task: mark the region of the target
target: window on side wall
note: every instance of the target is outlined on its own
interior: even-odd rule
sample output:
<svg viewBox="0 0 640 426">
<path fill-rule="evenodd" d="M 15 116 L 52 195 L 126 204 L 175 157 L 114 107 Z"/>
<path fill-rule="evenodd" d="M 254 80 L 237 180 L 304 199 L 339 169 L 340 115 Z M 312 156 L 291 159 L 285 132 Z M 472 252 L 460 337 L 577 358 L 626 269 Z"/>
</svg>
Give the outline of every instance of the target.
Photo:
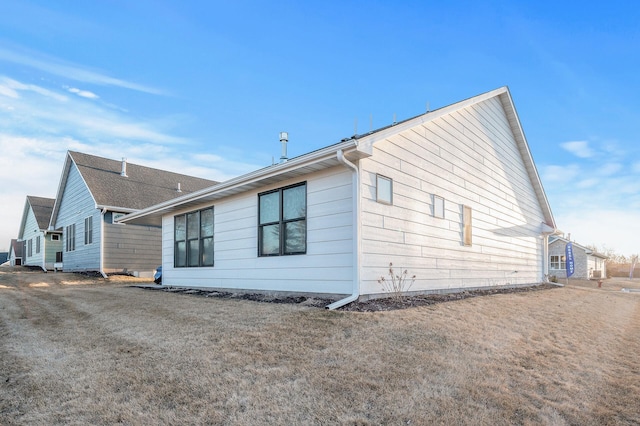
<svg viewBox="0 0 640 426">
<path fill-rule="evenodd" d="M 472 211 L 471 207 L 467 206 L 463 206 L 463 244 L 466 246 L 472 246 Z"/>
<path fill-rule="evenodd" d="M 306 239 L 307 233 L 306 220 L 307 200 L 306 183 L 285 187 L 259 194 L 258 253 L 259 257 L 302 254 L 306 254 Z"/>
<path fill-rule="evenodd" d="M 65 230 L 66 236 L 66 250 L 67 252 L 74 251 L 75 249 L 75 224 L 70 225 L 66 226 Z"/>
<path fill-rule="evenodd" d="M 85 245 L 92 244 L 93 240 L 93 234 L 92 217 L 90 216 L 84 219 L 84 243 Z"/>
<path fill-rule="evenodd" d="M 54 241 L 59 241 L 60 239 L 60 238 L 59 234 L 51 234 L 51 240 Z"/>
<path fill-rule="evenodd" d="M 27 245 L 27 254 L 29 257 L 33 256 L 33 240 L 31 239 L 29 239 Z"/>
<path fill-rule="evenodd" d="M 445 216 L 444 204 L 444 200 L 442 197 L 434 195 L 433 198 L 433 216 L 437 218 L 444 218 Z"/>
<path fill-rule="evenodd" d="M 565 256 L 552 255 L 551 257 L 550 255 L 550 269 L 557 270 L 561 270 L 566 269 L 566 263 Z"/>
<path fill-rule="evenodd" d="M 214 262 L 214 248 L 213 244 L 214 230 L 214 208 L 209 208 L 178 215 L 174 217 L 174 267 L 196 267 L 213 266 Z"/>
<path fill-rule="evenodd" d="M 40 236 L 37 236 L 36 239 L 36 254 L 38 254 L 40 253 L 41 241 Z"/>
<path fill-rule="evenodd" d="M 392 179 L 382 175 L 376 174 L 376 200 L 381 203 L 386 204 L 392 204 L 393 198 L 393 183 Z"/>
</svg>

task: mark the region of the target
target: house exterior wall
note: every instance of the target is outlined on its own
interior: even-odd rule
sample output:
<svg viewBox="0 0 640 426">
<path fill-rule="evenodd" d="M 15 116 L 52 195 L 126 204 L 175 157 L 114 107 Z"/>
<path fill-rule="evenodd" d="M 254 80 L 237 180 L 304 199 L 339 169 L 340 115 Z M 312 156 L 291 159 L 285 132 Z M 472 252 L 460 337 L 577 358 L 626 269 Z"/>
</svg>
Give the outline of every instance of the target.
<svg viewBox="0 0 640 426">
<path fill-rule="evenodd" d="M 339 166 L 294 179 L 285 181 L 214 202 L 214 267 L 174 268 L 174 214 L 163 216 L 162 260 L 164 285 L 274 291 L 344 294 L 351 293 L 353 277 L 352 235 L 353 231 L 352 200 L 352 172 L 345 167 Z M 307 187 L 307 253 L 302 255 L 258 257 L 258 193 L 306 181 Z M 202 205 L 180 212 L 185 213 L 210 206 Z"/>
<path fill-rule="evenodd" d="M 40 229 L 32 209 L 29 206 L 22 235 L 19 238 L 25 242 L 23 254 L 23 265 L 28 266 L 36 266 L 41 267 L 43 266 L 44 252 L 44 234 Z M 40 238 L 40 249 L 38 253 L 36 249 L 37 243 L 37 238 Z M 31 256 L 29 256 L 29 242 L 31 242 Z"/>
<path fill-rule="evenodd" d="M 362 224 L 361 294 L 383 293 L 378 278 L 388 276 L 389 263 L 393 263 L 396 274 L 406 269 L 417 278 L 411 291 L 448 290 L 499 285 L 536 283 L 542 281 L 543 257 L 543 240 L 540 236 L 543 214 L 503 108 L 497 97 L 420 125 L 374 144 L 374 156 L 361 160 Z M 393 179 L 393 200 L 391 205 L 376 202 L 376 174 Z M 463 236 L 463 205 L 472 208 L 472 244 L 465 247 Z M 444 198 L 445 218 L 434 217 L 434 195 Z"/>
<path fill-rule="evenodd" d="M 62 194 L 55 225 L 56 229 L 62 228 L 63 232 L 62 244 L 63 258 L 63 271 L 67 272 L 80 271 L 98 271 L 100 267 L 100 230 L 101 212 L 97 209 L 93 198 L 75 165 L 71 164 L 65 187 Z M 84 244 L 85 218 L 92 216 L 93 234 L 92 244 Z M 75 251 L 66 251 L 68 235 L 66 227 L 75 223 Z"/>
<path fill-rule="evenodd" d="M 104 223 L 104 272 L 131 272 L 135 271 L 149 273 L 153 271 L 162 263 L 162 231 L 160 227 Z"/>
<path fill-rule="evenodd" d="M 46 269 L 51 270 L 54 268 L 54 264 L 56 260 L 56 252 L 60 252 L 63 251 L 63 240 L 62 235 L 58 234 L 58 240 L 53 240 L 53 234 L 49 233 L 45 233 L 45 265 Z"/>
<path fill-rule="evenodd" d="M 589 271 L 589 265 L 588 256 L 585 250 L 573 243 L 574 273 L 570 278 L 588 279 L 590 278 Z M 562 240 L 556 240 L 549 244 L 549 256 L 565 256 L 565 248 L 567 243 Z M 550 265 L 549 274 L 554 275 L 558 278 L 567 278 L 566 269 L 551 269 Z"/>
</svg>

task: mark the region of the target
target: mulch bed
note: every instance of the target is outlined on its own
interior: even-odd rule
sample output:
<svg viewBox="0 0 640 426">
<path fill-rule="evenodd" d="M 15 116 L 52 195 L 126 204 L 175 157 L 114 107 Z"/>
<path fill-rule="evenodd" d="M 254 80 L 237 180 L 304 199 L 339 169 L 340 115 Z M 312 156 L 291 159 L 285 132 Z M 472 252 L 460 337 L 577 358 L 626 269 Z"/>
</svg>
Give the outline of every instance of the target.
<svg viewBox="0 0 640 426">
<path fill-rule="evenodd" d="M 365 312 L 388 311 L 423 306 L 475 297 L 500 294 L 519 293 L 553 289 L 559 287 L 551 284 L 540 284 L 532 286 L 512 288 L 490 288 L 478 290 L 472 290 L 453 293 L 406 296 L 399 298 L 380 298 L 353 302 L 338 309 L 342 311 L 359 312 Z M 133 287 L 166 292 L 217 298 L 248 300 L 259 302 L 286 304 L 297 304 L 311 307 L 324 308 L 335 300 L 301 296 L 279 296 L 251 293 L 236 293 L 212 290 L 194 289 L 179 287 L 144 286 L 140 285 Z"/>
</svg>

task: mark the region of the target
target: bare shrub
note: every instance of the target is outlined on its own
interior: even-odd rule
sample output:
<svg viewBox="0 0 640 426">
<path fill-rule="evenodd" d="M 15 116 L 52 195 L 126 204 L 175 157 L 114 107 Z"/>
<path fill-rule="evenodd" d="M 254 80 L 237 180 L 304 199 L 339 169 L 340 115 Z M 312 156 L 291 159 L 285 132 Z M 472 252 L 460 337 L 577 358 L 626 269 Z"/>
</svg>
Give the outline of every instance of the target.
<svg viewBox="0 0 640 426">
<path fill-rule="evenodd" d="M 377 281 L 382 285 L 383 291 L 390 293 L 393 298 L 398 299 L 404 296 L 405 294 L 411 287 L 415 281 L 416 275 L 408 277 L 408 272 L 406 269 L 399 274 L 394 273 L 393 264 L 389 262 L 389 280 L 383 276 Z"/>
</svg>

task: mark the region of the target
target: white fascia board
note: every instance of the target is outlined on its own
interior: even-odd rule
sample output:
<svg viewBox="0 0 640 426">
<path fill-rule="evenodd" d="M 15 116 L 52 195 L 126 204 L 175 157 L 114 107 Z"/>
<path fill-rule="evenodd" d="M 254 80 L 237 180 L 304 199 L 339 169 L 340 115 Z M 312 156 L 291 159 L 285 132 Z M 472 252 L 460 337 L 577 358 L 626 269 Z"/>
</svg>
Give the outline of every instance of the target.
<svg viewBox="0 0 640 426">
<path fill-rule="evenodd" d="M 208 188 L 203 189 L 141 210 L 127 215 L 116 222 L 121 223 L 125 223 L 151 214 L 155 214 L 180 205 L 186 203 L 196 201 L 207 196 L 249 185 L 257 181 L 280 175 L 318 162 L 336 157 L 339 150 L 345 151 L 359 151 L 359 142 L 353 138 L 344 142 L 321 149 L 289 160 L 283 163 L 270 166 L 258 170 L 223 182 Z"/>
</svg>

